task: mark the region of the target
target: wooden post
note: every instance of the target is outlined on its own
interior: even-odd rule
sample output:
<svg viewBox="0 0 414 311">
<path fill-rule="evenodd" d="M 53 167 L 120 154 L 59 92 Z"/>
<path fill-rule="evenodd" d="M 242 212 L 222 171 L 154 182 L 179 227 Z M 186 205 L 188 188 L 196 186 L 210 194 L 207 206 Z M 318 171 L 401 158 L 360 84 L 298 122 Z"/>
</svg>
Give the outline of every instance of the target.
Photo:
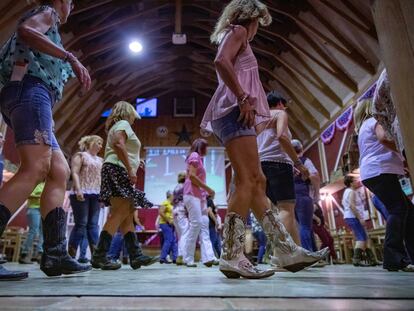
<svg viewBox="0 0 414 311">
<path fill-rule="evenodd" d="M 180 0 L 176 0 L 175 23 L 175 33 L 177 34 L 181 34 L 182 30 L 182 1 Z"/>
<path fill-rule="evenodd" d="M 322 182 L 329 182 L 329 173 L 327 165 L 326 155 L 325 148 L 324 144 L 321 139 L 318 139 L 318 148 L 320 161 L 322 178 Z"/>
<path fill-rule="evenodd" d="M 414 170 L 414 124 L 412 121 L 414 114 L 414 12 L 414 0 L 372 0 L 371 7 L 381 49 L 382 59 L 388 72 L 393 100 L 395 105 L 401 128 L 408 162 L 410 168 Z"/>
</svg>

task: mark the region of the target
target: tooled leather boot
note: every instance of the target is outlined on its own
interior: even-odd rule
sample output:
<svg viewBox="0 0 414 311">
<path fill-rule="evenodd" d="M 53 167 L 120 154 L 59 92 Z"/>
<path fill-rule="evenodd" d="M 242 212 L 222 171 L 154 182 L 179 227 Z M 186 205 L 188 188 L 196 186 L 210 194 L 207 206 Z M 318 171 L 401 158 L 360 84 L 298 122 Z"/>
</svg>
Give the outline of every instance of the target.
<svg viewBox="0 0 414 311">
<path fill-rule="evenodd" d="M 223 237 L 222 252 L 219 263 L 219 269 L 227 278 L 237 278 L 241 277 L 251 279 L 258 279 L 270 277 L 275 273 L 271 270 L 261 270 L 253 266 L 243 253 L 245 241 L 245 223 L 243 218 L 239 215 L 233 212 L 231 212 L 226 215 L 223 231 Z"/>
<path fill-rule="evenodd" d="M 58 207 L 49 212 L 45 219 L 42 219 L 44 242 L 44 251 L 41 258 L 40 269 L 48 276 L 59 276 L 63 274 L 75 274 L 85 272 L 91 270 L 91 266 L 82 264 L 79 263 L 68 254 L 66 247 L 67 247 L 66 232 L 66 212 L 60 207 Z"/>
<path fill-rule="evenodd" d="M 314 264 L 325 257 L 326 257 L 329 252 L 329 247 L 316 252 L 311 252 L 295 244 L 293 240 L 278 217 L 275 216 L 271 209 L 267 209 L 260 222 L 268 240 L 277 254 L 277 262 L 279 266 L 291 272 L 296 272 Z"/>
</svg>

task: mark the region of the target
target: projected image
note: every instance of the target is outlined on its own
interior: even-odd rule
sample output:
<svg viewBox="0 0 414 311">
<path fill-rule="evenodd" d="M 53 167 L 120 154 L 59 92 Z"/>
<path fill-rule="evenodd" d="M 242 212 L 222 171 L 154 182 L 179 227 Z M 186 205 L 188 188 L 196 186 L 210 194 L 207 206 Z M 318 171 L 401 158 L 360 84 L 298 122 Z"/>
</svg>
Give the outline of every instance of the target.
<svg viewBox="0 0 414 311">
<path fill-rule="evenodd" d="M 141 118 L 150 118 L 157 117 L 157 106 L 158 102 L 157 98 L 147 99 L 142 98 L 138 98 L 136 101 L 137 104 L 136 109 Z"/>
<path fill-rule="evenodd" d="M 158 205 L 165 200 L 165 195 L 168 190 L 173 190 L 177 183 L 177 176 L 179 172 L 186 170 L 185 160 L 188 154 L 188 148 L 167 147 L 169 148 L 149 147 L 146 150 L 145 185 L 145 192 L 147 196 L 153 203 Z M 208 149 L 208 153 L 204 159 L 204 165 L 206 169 L 207 177 L 207 184 L 216 192 L 215 203 L 219 205 L 226 205 L 225 174 L 225 161 L 224 148 L 214 148 L 212 147 Z"/>
</svg>

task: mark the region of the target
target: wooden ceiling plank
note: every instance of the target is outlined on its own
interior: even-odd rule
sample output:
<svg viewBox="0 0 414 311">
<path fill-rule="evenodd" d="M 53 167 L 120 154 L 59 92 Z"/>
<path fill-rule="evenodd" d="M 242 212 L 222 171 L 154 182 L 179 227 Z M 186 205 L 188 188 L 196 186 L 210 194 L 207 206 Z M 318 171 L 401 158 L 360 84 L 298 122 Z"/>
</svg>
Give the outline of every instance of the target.
<svg viewBox="0 0 414 311">
<path fill-rule="evenodd" d="M 353 25 L 361 31 L 375 40 L 378 41 L 378 39 L 375 28 L 373 24 L 367 25 L 365 22 L 364 24 L 365 18 L 361 20 L 361 19 L 356 20 L 344 11 L 340 9 L 340 8 L 329 1 L 324 0 L 320 0 L 320 2 L 339 15 L 343 18 L 349 23 Z"/>
<path fill-rule="evenodd" d="M 145 10 L 135 14 L 129 15 L 118 20 L 100 27 L 95 28 L 86 30 L 80 33 L 75 37 L 67 43 L 68 49 L 80 40 L 89 36 L 104 32 L 114 28 L 120 27 L 120 26 L 140 17 L 146 15 L 163 8 L 171 6 L 172 4 L 168 3 L 161 5 L 156 3 L 149 8 Z"/>
<path fill-rule="evenodd" d="M 331 46 L 340 53 L 348 58 L 356 64 L 365 70 L 370 73 L 376 70 L 371 64 L 368 64 L 366 59 L 352 47 L 341 41 L 346 47 L 346 49 L 332 40 L 315 27 L 306 21 L 301 18 L 292 15 L 276 8 L 272 8 L 272 11 L 282 14 L 290 18 L 296 22 L 301 29 L 307 30 L 321 40 L 323 44 L 327 44 Z M 320 17 L 315 16 L 317 20 Z M 333 33 L 335 36 L 338 33 Z M 327 27 L 333 28 L 328 25 Z"/>
</svg>

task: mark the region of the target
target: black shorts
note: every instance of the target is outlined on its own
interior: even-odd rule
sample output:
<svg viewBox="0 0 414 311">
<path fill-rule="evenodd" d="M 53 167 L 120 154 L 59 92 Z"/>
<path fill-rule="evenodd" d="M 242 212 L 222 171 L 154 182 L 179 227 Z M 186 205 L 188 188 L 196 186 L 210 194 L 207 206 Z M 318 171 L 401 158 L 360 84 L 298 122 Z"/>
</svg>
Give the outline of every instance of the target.
<svg viewBox="0 0 414 311">
<path fill-rule="evenodd" d="M 263 172 L 267 179 L 266 184 L 266 193 L 268 197 L 272 202 L 275 206 L 278 202 L 287 201 L 294 201 L 295 199 L 294 176 L 293 171 L 293 167 L 291 164 L 278 162 L 269 162 L 261 162 Z"/>
</svg>

